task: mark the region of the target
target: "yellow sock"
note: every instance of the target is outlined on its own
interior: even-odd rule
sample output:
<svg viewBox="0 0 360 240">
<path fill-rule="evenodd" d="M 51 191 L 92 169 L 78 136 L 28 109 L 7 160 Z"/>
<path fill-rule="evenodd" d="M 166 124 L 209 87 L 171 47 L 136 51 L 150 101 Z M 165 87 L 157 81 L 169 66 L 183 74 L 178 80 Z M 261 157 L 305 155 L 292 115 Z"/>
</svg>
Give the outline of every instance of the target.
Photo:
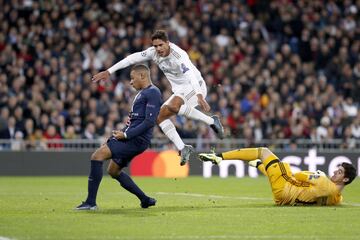
<svg viewBox="0 0 360 240">
<path fill-rule="evenodd" d="M 222 155 L 223 159 L 226 160 L 240 160 L 249 161 L 253 160 L 258 159 L 260 158 L 261 150 L 261 148 L 242 148 L 244 149 L 239 149 L 226 152 L 223 152 Z"/>
<path fill-rule="evenodd" d="M 267 172 L 266 172 L 264 164 L 260 164 L 257 168 L 263 175 L 267 176 Z"/>
</svg>

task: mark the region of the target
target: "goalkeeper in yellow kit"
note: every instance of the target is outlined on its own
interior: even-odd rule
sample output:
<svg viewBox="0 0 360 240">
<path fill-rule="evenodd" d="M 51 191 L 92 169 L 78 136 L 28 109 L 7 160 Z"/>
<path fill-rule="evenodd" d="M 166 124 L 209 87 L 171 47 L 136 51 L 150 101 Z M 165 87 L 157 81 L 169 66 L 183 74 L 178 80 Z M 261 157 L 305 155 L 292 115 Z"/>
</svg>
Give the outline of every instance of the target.
<svg viewBox="0 0 360 240">
<path fill-rule="evenodd" d="M 356 176 L 356 170 L 353 165 L 343 162 L 334 173 L 334 175 L 329 179 L 323 172 L 319 171 L 314 172 L 304 171 L 292 174 L 288 163 L 282 163 L 275 154 L 267 148 L 262 147 L 258 148 L 245 148 L 216 154 L 214 153 L 200 153 L 199 158 L 203 161 L 209 161 L 217 165 L 224 160 L 241 160 L 248 161 L 249 165 L 258 168 L 269 180 L 272 189 L 274 200 L 277 205 L 336 205 L 342 203 L 342 197 L 341 192 L 345 185 L 351 183 Z"/>
</svg>

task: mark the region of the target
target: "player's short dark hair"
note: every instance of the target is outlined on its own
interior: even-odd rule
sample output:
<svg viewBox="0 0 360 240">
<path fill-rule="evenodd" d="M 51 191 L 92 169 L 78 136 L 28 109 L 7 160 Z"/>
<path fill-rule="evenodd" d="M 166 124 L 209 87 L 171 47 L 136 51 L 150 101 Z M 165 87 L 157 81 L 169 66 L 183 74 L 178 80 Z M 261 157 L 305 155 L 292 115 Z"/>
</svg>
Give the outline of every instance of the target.
<svg viewBox="0 0 360 240">
<path fill-rule="evenodd" d="M 351 164 L 344 162 L 340 165 L 344 168 L 345 172 L 344 173 L 344 177 L 349 179 L 346 183 L 345 181 L 345 185 L 349 184 L 353 181 L 356 176 L 357 172 L 354 166 Z"/>
<path fill-rule="evenodd" d="M 146 65 L 142 64 L 136 64 L 138 65 L 134 65 L 131 69 L 133 71 L 147 71 L 149 72 L 150 70 Z"/>
<path fill-rule="evenodd" d="M 152 41 L 156 39 L 159 39 L 165 42 L 169 41 L 168 35 L 166 31 L 162 30 L 157 30 L 152 34 L 151 39 Z"/>
</svg>

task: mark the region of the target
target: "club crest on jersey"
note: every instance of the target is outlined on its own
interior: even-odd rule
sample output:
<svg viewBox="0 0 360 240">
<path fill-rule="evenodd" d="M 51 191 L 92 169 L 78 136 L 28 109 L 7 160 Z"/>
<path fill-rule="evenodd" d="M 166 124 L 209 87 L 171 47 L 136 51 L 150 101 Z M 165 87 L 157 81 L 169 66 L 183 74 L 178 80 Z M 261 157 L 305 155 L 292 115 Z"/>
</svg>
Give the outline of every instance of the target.
<svg viewBox="0 0 360 240">
<path fill-rule="evenodd" d="M 186 67 L 184 63 L 181 64 L 182 73 L 184 73 L 188 71 L 190 69 Z"/>
<path fill-rule="evenodd" d="M 141 55 L 142 57 L 146 57 L 147 54 L 146 51 L 144 51 L 140 53 L 142 54 Z"/>
</svg>

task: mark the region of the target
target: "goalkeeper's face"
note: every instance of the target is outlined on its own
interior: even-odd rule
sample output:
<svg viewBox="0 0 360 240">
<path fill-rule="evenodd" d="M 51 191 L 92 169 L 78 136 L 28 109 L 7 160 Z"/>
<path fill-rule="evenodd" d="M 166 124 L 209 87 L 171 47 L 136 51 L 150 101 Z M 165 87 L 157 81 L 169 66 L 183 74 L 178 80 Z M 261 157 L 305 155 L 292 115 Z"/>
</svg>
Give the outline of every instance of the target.
<svg viewBox="0 0 360 240">
<path fill-rule="evenodd" d="M 152 41 L 152 45 L 154 46 L 157 53 L 160 57 L 164 57 L 168 56 L 170 52 L 170 48 L 169 41 L 164 41 L 160 39 L 155 39 Z"/>
<path fill-rule="evenodd" d="M 335 170 L 333 176 L 331 177 L 331 181 L 335 183 L 336 184 L 344 184 L 349 179 L 345 178 L 345 171 L 344 167 L 340 166 L 339 165 L 338 169 Z"/>
</svg>

